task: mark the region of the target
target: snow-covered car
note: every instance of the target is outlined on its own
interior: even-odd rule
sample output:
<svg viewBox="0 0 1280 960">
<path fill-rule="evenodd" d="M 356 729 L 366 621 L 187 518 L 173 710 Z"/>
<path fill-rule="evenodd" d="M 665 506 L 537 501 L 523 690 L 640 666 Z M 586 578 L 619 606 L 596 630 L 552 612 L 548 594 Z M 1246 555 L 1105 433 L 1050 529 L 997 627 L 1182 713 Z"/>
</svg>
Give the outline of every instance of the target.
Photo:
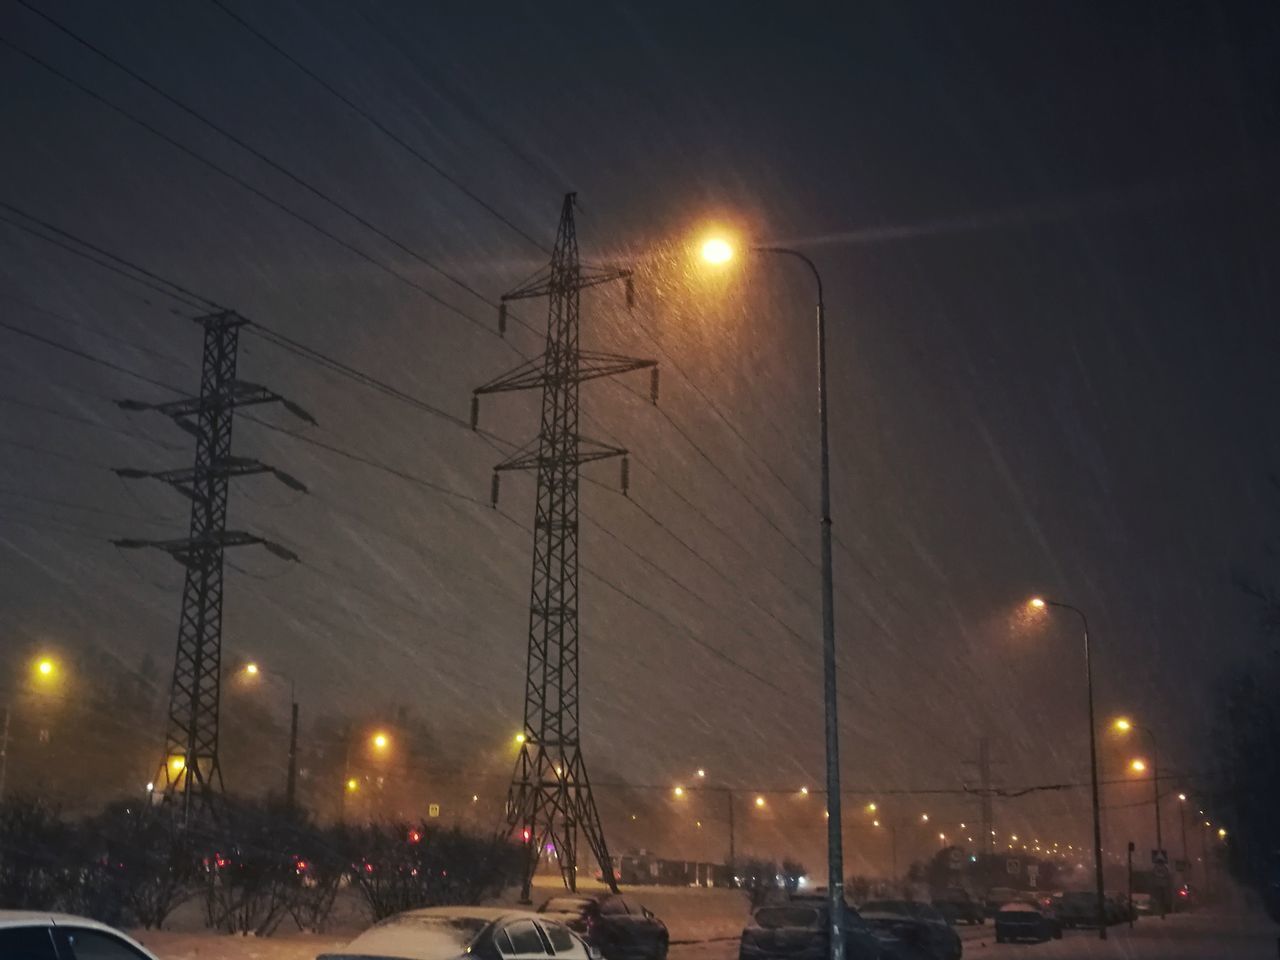
<svg viewBox="0 0 1280 960">
<path fill-rule="evenodd" d="M 462 907 L 428 908 L 401 913 L 379 922 L 337 951 L 320 955 L 316 960 L 457 960 L 464 957 L 479 960 L 600 960 L 600 953 L 561 923 L 530 912 L 491 907 Z"/>
<path fill-rule="evenodd" d="M 962 888 L 952 888 L 932 900 L 932 906 L 944 916 L 949 923 L 984 924 L 986 920 L 986 912 L 984 904 L 971 896 L 969 892 Z"/>
<path fill-rule="evenodd" d="M 739 960 L 821 960 L 828 956 L 829 902 L 805 898 L 786 903 L 765 905 L 756 909 L 741 935 L 739 949 Z M 871 929 L 852 908 L 845 905 L 843 922 L 846 960 L 917 960 L 920 954 L 896 938 Z"/>
<path fill-rule="evenodd" d="M 664 923 L 631 896 L 625 898 L 616 894 L 568 894 L 550 898 L 537 910 L 540 916 L 562 922 L 602 952 L 606 960 L 666 960 L 670 935 Z"/>
<path fill-rule="evenodd" d="M 1131 900 L 1134 911 L 1139 915 L 1149 915 L 1155 913 L 1155 905 L 1153 896 L 1149 893 L 1141 892 L 1133 893 Z"/>
<path fill-rule="evenodd" d="M 1018 900 L 1003 905 L 996 914 L 994 921 L 996 941 L 1002 943 L 1020 940 L 1029 940 L 1040 942 L 1062 938 L 1061 924 L 1052 916 L 1041 910 L 1035 905 L 1024 900 Z"/>
<path fill-rule="evenodd" d="M 860 915 L 873 929 L 885 931 L 925 952 L 933 960 L 959 960 L 963 950 L 961 939 L 942 914 L 930 904 L 910 900 L 884 899 L 865 902 L 859 908 Z"/>
<path fill-rule="evenodd" d="M 4 960 L 157 960 L 157 958 L 134 940 L 106 925 L 83 917 L 46 912 L 0 910 L 0 957 Z"/>
</svg>

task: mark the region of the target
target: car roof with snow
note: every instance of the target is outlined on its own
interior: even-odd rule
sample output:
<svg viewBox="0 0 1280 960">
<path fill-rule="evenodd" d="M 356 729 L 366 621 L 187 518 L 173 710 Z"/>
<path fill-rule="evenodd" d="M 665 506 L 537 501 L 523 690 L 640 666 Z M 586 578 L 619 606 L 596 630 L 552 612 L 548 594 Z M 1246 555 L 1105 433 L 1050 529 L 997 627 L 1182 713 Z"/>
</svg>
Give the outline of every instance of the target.
<svg viewBox="0 0 1280 960">
<path fill-rule="evenodd" d="M 1005 904 L 999 908 L 999 912 L 1003 913 L 1008 912 L 1029 912 L 1040 913 L 1035 905 L 1024 901 L 1014 901 Z"/>
<path fill-rule="evenodd" d="M 39 925 L 74 925 L 118 933 L 114 928 L 95 920 L 74 915 L 49 911 L 9 910 L 0 910 L 0 927 Z"/>
<path fill-rule="evenodd" d="M 496 922 L 523 919 L 548 922 L 548 918 L 529 911 L 502 907 L 456 906 L 423 908 L 393 915 L 379 922 L 338 950 L 322 954 L 321 958 L 374 957 L 410 960 L 443 960 L 463 955 L 488 926 Z"/>
</svg>

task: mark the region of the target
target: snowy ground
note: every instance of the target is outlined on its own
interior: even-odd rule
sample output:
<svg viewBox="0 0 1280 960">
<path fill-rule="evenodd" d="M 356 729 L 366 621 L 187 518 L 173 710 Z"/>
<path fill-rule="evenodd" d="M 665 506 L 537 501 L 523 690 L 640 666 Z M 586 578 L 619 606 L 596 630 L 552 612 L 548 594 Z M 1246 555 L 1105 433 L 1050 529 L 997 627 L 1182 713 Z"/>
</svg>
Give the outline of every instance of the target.
<svg viewBox="0 0 1280 960">
<path fill-rule="evenodd" d="M 1127 926 L 1111 927 L 1108 941 L 1099 941 L 1096 931 L 1068 931 L 1063 940 L 1041 944 L 995 945 L 993 925 L 958 927 L 966 960 L 990 957 L 1048 960 L 1275 960 L 1279 929 L 1256 913 L 1246 912 L 1242 903 L 1239 912 L 1180 915 L 1166 919 L 1142 918 L 1131 931 Z M 341 947 L 367 925 L 354 898 L 339 905 L 340 924 L 326 935 L 307 935 L 288 931 L 260 940 L 212 934 L 200 927 L 200 911 L 187 909 L 174 918 L 173 929 L 160 932 L 134 931 L 133 935 L 164 960 L 314 960 L 315 955 Z M 747 899 L 737 890 L 640 887 L 623 890 L 624 895 L 650 908 L 667 923 L 673 941 L 669 960 L 737 960 L 737 938 L 748 915 Z M 535 906 L 559 890 L 549 877 L 532 892 Z M 499 901 L 516 907 L 515 890 Z"/>
<path fill-rule="evenodd" d="M 165 931 L 130 931 L 131 935 L 164 960 L 312 960 L 318 954 L 344 945 L 370 922 L 362 916 L 353 898 L 344 898 L 336 911 L 340 918 L 329 933 L 318 936 L 290 932 L 286 926 L 274 936 L 262 939 L 231 937 L 211 933 L 204 929 L 198 904 L 191 904 L 177 913 Z M 737 890 L 657 887 L 623 888 L 624 895 L 649 908 L 667 924 L 673 944 L 695 941 L 731 939 L 735 942 L 749 914 L 746 895 Z M 561 890 L 557 879 L 539 877 L 531 896 L 535 907 Z M 518 891 L 513 889 L 497 902 L 517 908 Z M 599 884 L 583 883 L 583 889 L 595 889 Z"/>
</svg>

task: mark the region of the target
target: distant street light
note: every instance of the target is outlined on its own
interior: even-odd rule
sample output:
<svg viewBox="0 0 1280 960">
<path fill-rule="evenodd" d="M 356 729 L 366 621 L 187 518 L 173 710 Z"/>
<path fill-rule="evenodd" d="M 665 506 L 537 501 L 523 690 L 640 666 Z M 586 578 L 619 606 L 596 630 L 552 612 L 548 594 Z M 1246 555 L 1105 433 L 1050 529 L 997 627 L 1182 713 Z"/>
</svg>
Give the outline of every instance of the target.
<svg viewBox="0 0 1280 960">
<path fill-rule="evenodd" d="M 376 751 L 382 752 L 388 749 L 390 742 L 389 738 L 385 733 L 377 732 L 371 737 L 371 742 Z"/>
<path fill-rule="evenodd" d="M 1094 843 L 1096 908 L 1099 919 L 1105 917 L 1105 900 L 1097 756 L 1090 639 L 1087 618 L 1083 611 L 1070 604 L 1037 596 L 1030 599 L 1029 605 L 1033 610 L 1043 611 L 1050 607 L 1054 607 L 1071 611 L 1079 617 L 1083 628 L 1083 641 L 1086 682 L 1091 781 L 1091 791 Z M 1099 922 L 1099 939 L 1107 939 L 1106 923 Z"/>
<path fill-rule="evenodd" d="M 803 253 L 786 247 L 754 245 L 749 248 L 754 252 L 788 257 L 801 262 L 813 276 L 816 295 L 817 396 L 819 440 L 820 488 L 819 494 L 820 530 L 824 728 L 826 774 L 828 889 L 828 951 L 830 960 L 845 960 L 845 939 L 841 921 L 845 909 L 843 861 L 835 632 L 827 385 L 826 322 L 822 278 L 815 264 Z M 733 258 L 733 246 L 724 237 L 709 237 L 701 245 L 702 260 L 720 266 Z"/>
<path fill-rule="evenodd" d="M 757 808 L 762 808 L 766 806 L 766 802 L 764 797 L 757 795 L 754 802 Z"/>
<path fill-rule="evenodd" d="M 1151 746 L 1151 761 L 1153 792 L 1153 803 L 1155 822 L 1156 846 L 1157 850 L 1163 850 L 1162 823 L 1160 804 L 1160 795 L 1158 747 L 1155 735 L 1150 728 L 1136 723 L 1126 717 L 1119 717 L 1113 723 L 1114 729 L 1123 734 L 1136 731 L 1141 733 L 1147 737 Z M 1142 773 L 1148 768 L 1143 760 L 1136 760 L 1131 763 L 1131 769 L 1135 772 Z"/>
<path fill-rule="evenodd" d="M 673 788 L 673 793 L 675 797 L 680 798 L 684 796 L 685 792 L 684 788 L 678 785 Z"/>
<path fill-rule="evenodd" d="M 246 678 L 252 681 L 263 675 L 274 677 L 289 684 L 290 698 L 290 732 L 286 770 L 286 789 L 285 794 L 287 806 L 292 809 L 296 803 L 297 763 L 299 716 L 299 706 L 296 690 L 296 685 L 292 677 L 279 671 L 266 669 L 253 660 L 244 664 L 243 672 Z"/>
</svg>

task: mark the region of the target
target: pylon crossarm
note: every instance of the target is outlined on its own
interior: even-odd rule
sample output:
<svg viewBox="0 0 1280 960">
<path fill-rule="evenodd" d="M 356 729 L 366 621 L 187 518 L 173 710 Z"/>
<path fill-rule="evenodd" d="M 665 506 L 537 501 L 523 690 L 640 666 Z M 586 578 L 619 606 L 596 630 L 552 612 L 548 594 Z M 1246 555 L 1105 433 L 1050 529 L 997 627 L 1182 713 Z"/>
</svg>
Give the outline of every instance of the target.
<svg viewBox="0 0 1280 960">
<path fill-rule="evenodd" d="M 477 395 L 516 391 L 543 386 L 546 378 L 544 358 L 540 356 L 515 368 L 509 372 L 473 390 L 473 394 Z"/>
<path fill-rule="evenodd" d="M 577 454 L 572 457 L 545 457 L 537 453 L 517 454 L 496 465 L 493 470 L 503 472 L 535 469 L 544 463 L 552 462 L 576 465 L 627 455 L 628 451 L 624 448 L 604 444 L 579 435 L 578 441 L 579 447 Z"/>
<path fill-rule="evenodd" d="M 638 370 L 656 367 L 658 361 L 644 359 L 607 355 L 594 356 L 582 351 L 574 380 L 581 382 L 599 378 L 617 375 Z"/>
<path fill-rule="evenodd" d="M 599 267 L 584 264 L 580 267 L 575 285 L 578 290 L 585 289 L 620 280 L 624 280 L 632 277 L 632 272 L 629 268 Z"/>
</svg>

